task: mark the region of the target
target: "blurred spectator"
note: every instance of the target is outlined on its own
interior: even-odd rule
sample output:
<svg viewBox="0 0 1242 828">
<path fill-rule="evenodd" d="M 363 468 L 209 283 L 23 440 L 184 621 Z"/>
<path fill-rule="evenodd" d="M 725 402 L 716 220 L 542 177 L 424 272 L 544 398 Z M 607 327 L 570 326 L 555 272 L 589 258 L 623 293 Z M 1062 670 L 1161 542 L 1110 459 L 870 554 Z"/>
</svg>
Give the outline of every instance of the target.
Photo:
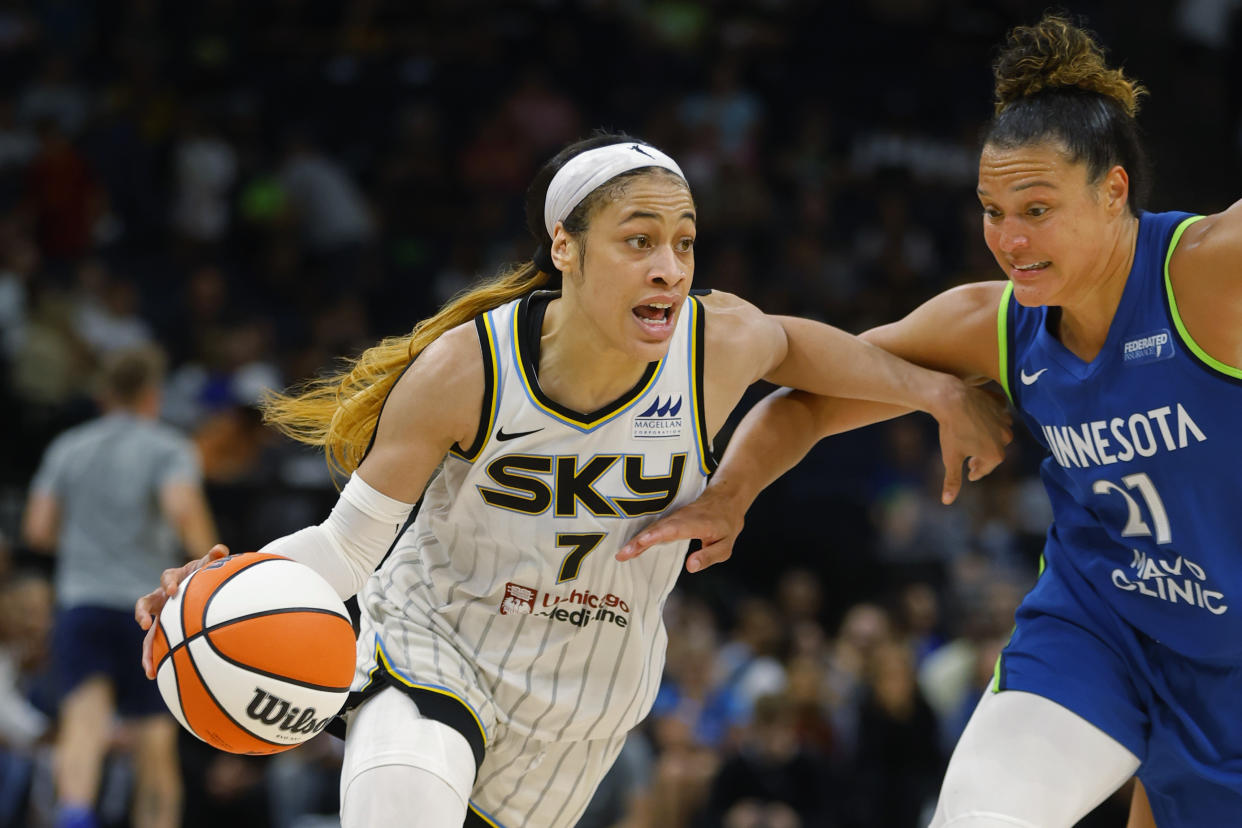
<svg viewBox="0 0 1242 828">
<path fill-rule="evenodd" d="M 374 237 L 375 227 L 365 196 L 342 165 L 319 149 L 308 135 L 293 132 L 286 141 L 285 154 L 278 176 L 287 207 L 298 229 L 301 241 L 314 255 L 326 255 L 355 253 Z"/>
<path fill-rule="evenodd" d="M 521 192 L 532 176 L 536 161 L 532 148 L 516 138 L 517 128 L 513 121 L 513 114 L 504 109 L 484 118 L 472 139 L 466 145 L 460 156 L 462 179 L 473 191 L 485 197 L 511 197 Z"/>
<path fill-rule="evenodd" d="M 6 363 L 11 363 L 24 343 L 34 276 L 38 270 L 40 262 L 38 250 L 29 239 L 12 228 L 3 247 L 3 264 L 0 268 L 0 355 Z"/>
<path fill-rule="evenodd" d="M 931 584 L 919 581 L 903 585 L 897 593 L 895 614 L 897 635 L 911 648 L 916 666 L 945 643 L 941 630 L 940 603 L 936 590 Z"/>
<path fill-rule="evenodd" d="M 869 660 L 867 675 L 868 689 L 859 711 L 858 750 L 852 772 L 846 782 L 849 817 L 845 824 L 855 826 L 884 826 L 888 828 L 918 828 L 929 821 L 943 771 L 935 716 L 918 689 L 911 652 L 903 645 L 889 641 L 876 646 Z"/>
<path fill-rule="evenodd" d="M 0 97 L 0 208 L 7 211 L 15 205 L 21 190 L 21 172 L 35 156 L 39 148 L 39 142 L 32 125 L 18 123 L 15 118 L 15 106 L 11 97 Z"/>
<path fill-rule="evenodd" d="M 930 439 L 923 422 L 910 416 L 884 425 L 883 433 L 886 441 L 884 462 L 878 465 L 876 473 L 877 495 L 872 505 L 879 533 L 877 555 L 888 566 L 890 578 L 917 566 L 919 572 L 932 577 L 939 577 L 950 560 L 970 546 L 969 518 L 961 509 L 946 509 L 940 499 L 943 468 L 935 448 L 934 435 Z"/>
<path fill-rule="evenodd" d="M 46 669 L 49 653 L 49 638 L 52 616 L 51 584 L 42 575 L 30 570 L 0 574 L 0 825 L 19 825 L 26 822 L 28 788 L 36 769 L 36 752 L 38 743 L 50 734 L 52 723 L 48 713 L 37 706 L 31 686 L 32 678 Z M 7 543 L 0 537 L 0 545 L 7 547 Z"/>
<path fill-rule="evenodd" d="M 72 63 L 66 55 L 54 53 L 46 57 L 39 75 L 25 90 L 19 99 L 17 115 L 22 124 L 37 126 L 41 124 L 53 125 L 61 135 L 73 137 L 79 133 L 86 121 L 89 111 L 89 98 L 86 89 L 74 79 Z"/>
<path fill-rule="evenodd" d="M 185 781 L 184 814 L 180 823 L 181 828 L 266 828 L 272 824 L 267 775 L 273 758 L 237 755 L 221 752 L 200 741 L 183 729 L 178 727 L 174 737 L 179 740 L 179 755 L 183 764 L 182 775 Z"/>
<path fill-rule="evenodd" d="M 829 647 L 827 655 L 827 684 L 830 705 L 838 731 L 847 739 L 848 751 L 852 754 L 857 730 L 857 708 L 864 693 L 867 667 L 875 650 L 892 638 L 892 625 L 887 613 L 876 604 L 860 603 L 849 608 L 842 619 L 837 635 Z"/>
<path fill-rule="evenodd" d="M 1014 624 L 1014 614 L 1022 596 L 1022 591 L 1003 577 L 994 567 L 976 557 L 964 559 L 957 571 L 964 573 L 955 578 L 960 634 L 926 657 L 919 667 L 918 679 L 921 690 L 941 723 L 941 746 L 947 757 L 992 674 L 999 648 L 1007 641 Z M 964 574 L 969 568 L 978 572 L 973 575 Z"/>
<path fill-rule="evenodd" d="M 101 356 L 117 350 L 134 348 L 151 343 L 153 339 L 151 327 L 139 313 L 139 298 L 137 288 L 133 280 L 111 273 L 100 260 L 85 260 L 76 269 L 76 304 L 75 324 L 79 335 L 93 352 Z"/>
<path fill-rule="evenodd" d="M 298 748 L 275 755 L 266 764 L 267 799 L 270 805 L 270 824 L 275 828 L 339 828 L 339 787 L 338 783 L 344 746 L 341 740 L 322 733 Z"/>
<path fill-rule="evenodd" d="M 95 172 L 84 157 L 72 144 L 61 126 L 49 117 L 37 124 L 40 143 L 39 151 L 30 164 L 26 178 L 23 208 L 32 224 L 36 238 L 44 255 L 60 263 L 69 263 L 88 252 L 94 244 L 93 235 L 96 223 L 105 211 L 106 196 Z"/>
<path fill-rule="evenodd" d="M 168 427 L 157 424 L 164 357 L 155 347 L 118 351 L 105 362 L 101 392 L 104 416 L 62 434 L 48 449 L 32 483 L 22 528 L 30 547 L 57 556 L 55 664 L 61 687 L 55 770 L 59 828 L 92 828 L 98 824 L 94 811 L 115 714 L 134 720 L 135 822 L 145 826 L 176 826 L 180 817 L 181 795 L 176 756 L 177 725 L 165 708 L 157 687 L 145 677 L 135 654 L 141 652 L 143 633 L 133 620 L 133 603 L 159 580 L 162 571 L 213 546 L 217 536 L 203 496 L 198 459 L 188 441 Z"/>
<path fill-rule="evenodd" d="M 688 95 L 681 105 L 679 115 L 682 122 L 692 131 L 706 128 L 717 137 L 721 162 L 728 162 L 747 169 L 755 164 L 763 108 L 758 98 L 742 84 L 741 69 L 736 59 L 726 56 L 711 65 L 709 86 L 706 90 Z"/>
<path fill-rule="evenodd" d="M 748 720 L 749 708 L 732 687 L 713 682 L 717 640 L 714 620 L 704 605 L 689 601 L 666 609 L 669 627 L 669 641 L 664 678 L 650 714 L 650 728 L 658 758 L 652 796 L 653 824 L 670 828 L 688 828 L 691 817 L 705 802 L 710 782 L 717 769 L 721 752 L 729 748 L 736 736 L 737 729 Z"/>
<path fill-rule="evenodd" d="M 269 361 L 271 326 L 267 321 L 259 318 L 222 321 L 218 328 L 208 328 L 198 344 L 201 349 L 174 371 L 167 384 L 167 419 L 189 431 L 195 430 L 208 418 L 218 412 L 257 404 L 265 390 L 280 387 L 282 378 L 277 368 Z"/>
<path fill-rule="evenodd" d="M 786 647 L 782 621 L 771 602 L 755 597 L 743 600 L 737 610 L 735 624 L 728 641 L 716 653 L 715 680 L 719 686 L 730 688 L 746 705 L 752 705 L 761 696 L 778 693 L 785 688 L 786 680 L 785 670 L 778 658 Z"/>
<path fill-rule="evenodd" d="M 580 116 L 571 98 L 553 87 L 546 72 L 535 65 L 524 70 L 518 85 L 503 105 L 505 114 L 538 159 L 552 154 L 560 147 L 572 142 L 581 135 Z"/>
<path fill-rule="evenodd" d="M 97 358 L 80 336 L 76 322 L 75 306 L 66 293 L 48 292 L 41 295 L 31 310 L 13 362 L 12 381 L 19 400 L 39 416 L 30 419 L 45 418 L 47 411 L 68 405 L 86 397 L 88 379 L 92 374 Z"/>
<path fill-rule="evenodd" d="M 177 183 L 173 211 L 173 223 L 181 237 L 193 243 L 212 244 L 222 241 L 230 225 L 230 194 L 237 177 L 238 159 L 232 146 L 205 116 L 190 110 L 186 115 L 182 135 L 173 152 L 174 174 Z"/>
<path fill-rule="evenodd" d="M 736 750 L 723 763 L 713 781 L 702 824 L 730 828 L 813 828 L 830 825 L 829 808 L 834 792 L 829 782 L 827 766 L 823 758 L 805 748 L 798 740 L 795 710 L 789 699 L 781 694 L 761 696 L 756 700 L 752 720 Z"/>
</svg>

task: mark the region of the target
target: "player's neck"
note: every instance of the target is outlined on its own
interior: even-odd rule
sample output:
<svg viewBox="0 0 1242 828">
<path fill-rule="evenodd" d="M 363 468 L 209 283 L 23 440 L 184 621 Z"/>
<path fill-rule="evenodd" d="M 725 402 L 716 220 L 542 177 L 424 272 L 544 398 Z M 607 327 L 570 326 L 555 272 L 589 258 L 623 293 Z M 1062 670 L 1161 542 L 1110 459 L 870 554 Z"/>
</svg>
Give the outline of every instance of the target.
<svg viewBox="0 0 1242 828">
<path fill-rule="evenodd" d="M 607 406 L 627 392 L 640 380 L 648 363 L 609 345 L 593 326 L 580 319 L 568 319 L 563 302 L 552 302 L 545 316 L 540 343 L 538 378 L 541 389 L 554 400 L 576 411 L 589 412 Z"/>
<path fill-rule="evenodd" d="M 1083 288 L 1069 301 L 1062 303 L 1058 337 L 1065 347 L 1085 361 L 1092 361 L 1105 344 L 1114 317 L 1120 304 L 1133 265 L 1137 241 L 1138 221 L 1136 219 L 1125 223 L 1101 265 L 1098 277 L 1085 281 Z"/>
</svg>

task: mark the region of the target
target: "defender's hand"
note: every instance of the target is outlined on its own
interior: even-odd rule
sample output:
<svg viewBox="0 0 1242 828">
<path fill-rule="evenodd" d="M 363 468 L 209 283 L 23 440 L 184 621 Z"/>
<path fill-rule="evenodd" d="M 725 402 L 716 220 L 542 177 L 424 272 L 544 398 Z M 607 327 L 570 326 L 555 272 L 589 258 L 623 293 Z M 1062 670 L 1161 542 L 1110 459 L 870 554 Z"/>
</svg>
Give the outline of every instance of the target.
<svg viewBox="0 0 1242 828">
<path fill-rule="evenodd" d="M 1012 418 L 1005 400 L 1000 395 L 960 383 L 940 411 L 934 412 L 939 424 L 939 436 L 945 471 L 942 500 L 946 504 L 952 503 L 958 496 L 962 483 L 962 463 L 968 461 L 968 480 L 976 481 L 987 475 L 1005 459 L 1005 446 L 1013 440 Z"/>
</svg>

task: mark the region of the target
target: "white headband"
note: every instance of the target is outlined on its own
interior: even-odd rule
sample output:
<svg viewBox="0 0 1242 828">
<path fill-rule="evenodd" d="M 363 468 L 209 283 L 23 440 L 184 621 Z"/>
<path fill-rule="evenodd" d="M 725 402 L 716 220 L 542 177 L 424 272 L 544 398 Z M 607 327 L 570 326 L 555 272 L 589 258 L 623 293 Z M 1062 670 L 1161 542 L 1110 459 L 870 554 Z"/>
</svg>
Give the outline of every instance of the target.
<svg viewBox="0 0 1242 828">
<path fill-rule="evenodd" d="M 649 145 L 630 142 L 608 145 L 585 151 L 573 157 L 558 170 L 549 185 L 544 206 L 544 223 L 550 237 L 557 221 L 564 221 L 576 206 L 590 193 L 609 180 L 625 172 L 642 167 L 662 167 L 685 179 L 681 169 L 671 157 Z"/>
</svg>

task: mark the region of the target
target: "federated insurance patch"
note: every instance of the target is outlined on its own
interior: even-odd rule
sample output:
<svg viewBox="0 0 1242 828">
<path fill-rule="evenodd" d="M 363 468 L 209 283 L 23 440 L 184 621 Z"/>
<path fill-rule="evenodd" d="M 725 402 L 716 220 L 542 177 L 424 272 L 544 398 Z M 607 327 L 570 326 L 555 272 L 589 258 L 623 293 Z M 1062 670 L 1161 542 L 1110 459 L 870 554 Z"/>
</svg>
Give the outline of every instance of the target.
<svg viewBox="0 0 1242 828">
<path fill-rule="evenodd" d="M 1168 329 L 1162 329 L 1131 338 L 1125 341 L 1122 346 L 1123 360 L 1126 364 L 1135 365 L 1172 358 L 1175 354 L 1174 340 Z"/>
</svg>

